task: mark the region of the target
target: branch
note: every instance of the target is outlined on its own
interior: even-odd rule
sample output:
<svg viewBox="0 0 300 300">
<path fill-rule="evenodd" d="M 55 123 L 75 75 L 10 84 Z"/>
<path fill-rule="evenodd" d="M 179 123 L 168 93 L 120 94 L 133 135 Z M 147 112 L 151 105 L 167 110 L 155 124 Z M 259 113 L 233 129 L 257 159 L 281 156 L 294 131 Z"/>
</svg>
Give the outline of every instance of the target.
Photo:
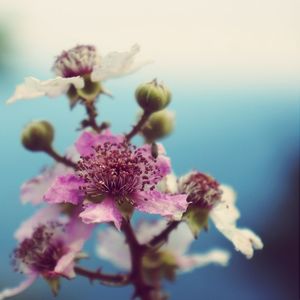
<svg viewBox="0 0 300 300">
<path fill-rule="evenodd" d="M 90 102 L 86 101 L 84 103 L 88 117 L 88 120 L 85 120 L 85 126 L 91 126 L 95 131 L 99 133 L 101 130 L 98 125 L 96 121 L 96 118 L 98 114 L 96 108 L 94 104 L 94 102 Z"/>
<path fill-rule="evenodd" d="M 140 120 L 139 121 L 132 129 L 129 133 L 125 135 L 125 139 L 126 137 L 127 141 L 130 141 L 136 134 L 140 133 L 139 132 L 143 127 L 147 121 L 151 114 L 151 113 L 144 111 L 144 112 Z"/>
<path fill-rule="evenodd" d="M 123 219 L 122 228 L 121 228 L 126 237 L 126 240 L 129 246 L 130 251 L 131 259 L 132 270 L 130 276 L 131 281 L 135 288 L 135 293 L 134 291 L 133 299 L 139 296 L 141 300 L 153 300 L 151 294 L 153 287 L 148 284 L 145 280 L 143 272 L 142 259 L 147 249 L 144 245 L 139 244 L 129 221 Z"/>
<path fill-rule="evenodd" d="M 55 160 L 58 162 L 63 164 L 67 166 L 75 169 L 76 167 L 76 163 L 75 163 L 66 157 L 62 156 L 56 152 L 53 148 L 50 148 L 44 151 Z"/>
<path fill-rule="evenodd" d="M 102 284 L 113 286 L 124 286 L 129 284 L 129 276 L 126 274 L 105 274 L 101 272 L 99 271 L 101 270 L 96 271 L 92 271 L 75 265 L 74 270 L 77 274 L 87 278 L 91 281 L 95 280 L 99 280 Z"/>
<path fill-rule="evenodd" d="M 148 247 L 150 248 L 154 248 L 158 249 L 159 248 L 166 242 L 167 242 L 169 236 L 172 231 L 177 228 L 181 221 L 173 221 L 168 224 L 168 225 L 162 232 L 150 240 L 147 244 Z"/>
</svg>

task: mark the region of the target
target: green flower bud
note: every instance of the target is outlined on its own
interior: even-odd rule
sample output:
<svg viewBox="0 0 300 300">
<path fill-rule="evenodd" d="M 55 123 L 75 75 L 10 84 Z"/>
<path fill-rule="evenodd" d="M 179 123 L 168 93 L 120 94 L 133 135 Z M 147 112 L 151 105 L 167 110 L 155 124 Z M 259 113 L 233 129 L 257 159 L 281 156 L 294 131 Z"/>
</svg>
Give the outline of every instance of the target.
<svg viewBox="0 0 300 300">
<path fill-rule="evenodd" d="M 142 134 L 148 142 L 152 142 L 158 139 L 164 138 L 172 132 L 174 128 L 175 122 L 175 114 L 172 112 L 165 110 L 163 110 L 152 114 L 147 122 L 143 128 L 141 132 Z"/>
<path fill-rule="evenodd" d="M 170 103 L 171 99 L 171 94 L 168 88 L 162 84 L 158 84 L 157 80 L 155 78 L 154 80 L 148 83 L 141 84 L 137 89 L 135 94 L 138 104 L 142 107 L 145 112 L 151 113 L 162 110 L 163 109 Z"/>
<path fill-rule="evenodd" d="M 34 151 L 48 151 L 51 147 L 54 137 L 54 130 L 52 126 L 49 122 L 45 121 L 34 121 L 29 124 L 24 128 L 22 133 L 21 136 L 21 140 L 23 145 L 27 150 Z"/>
</svg>

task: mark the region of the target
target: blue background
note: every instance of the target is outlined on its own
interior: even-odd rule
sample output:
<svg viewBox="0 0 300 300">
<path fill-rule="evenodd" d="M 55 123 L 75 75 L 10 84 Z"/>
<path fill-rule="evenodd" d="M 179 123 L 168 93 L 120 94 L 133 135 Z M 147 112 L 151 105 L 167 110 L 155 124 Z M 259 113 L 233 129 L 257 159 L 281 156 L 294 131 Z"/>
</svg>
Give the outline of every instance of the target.
<svg viewBox="0 0 300 300">
<path fill-rule="evenodd" d="M 195 77 L 179 83 L 174 75 L 166 73 L 159 75 L 168 83 L 174 95 L 171 109 L 176 111 L 176 128 L 175 133 L 163 141 L 172 160 L 175 172 L 180 175 L 192 169 L 197 169 L 212 174 L 221 182 L 232 185 L 238 191 L 238 206 L 242 215 L 238 225 L 251 228 L 262 237 L 265 247 L 263 251 L 257 251 L 252 260 L 245 259 L 240 253 L 236 253 L 230 243 L 211 226 L 208 233 L 203 233 L 191 248 L 191 253 L 212 248 L 219 247 L 230 250 L 233 255 L 230 264 L 227 268 L 209 266 L 178 277 L 175 284 L 165 284 L 173 299 L 214 299 L 277 300 L 298 298 L 299 230 L 298 226 L 299 176 L 299 87 L 289 86 L 250 86 L 240 85 L 232 86 L 220 85 L 202 86 Z M 20 102 L 12 106 L 5 106 L 4 101 L 12 92 L 16 83 L 20 82 L 23 76 L 34 71 L 29 68 L 1 74 L 0 89 L 1 100 L 0 109 L 0 174 L 1 196 L 0 225 L 0 289 L 17 284 L 23 277 L 14 273 L 9 263 L 9 255 L 15 246 L 13 235 L 15 230 L 24 219 L 29 217 L 35 209 L 30 205 L 22 205 L 19 200 L 19 188 L 21 183 L 37 174 L 43 166 L 51 164 L 51 159 L 41 153 L 34 154 L 26 151 L 20 145 L 19 138 L 22 127 L 29 121 L 37 119 L 46 119 L 52 122 L 56 129 L 55 147 L 61 152 L 72 143 L 79 133 L 75 131 L 84 115 L 84 109 L 78 106 L 70 113 L 66 98 L 44 99 Z M 107 87 L 114 93 L 114 99 L 103 97 L 98 104 L 100 119 L 112 121 L 112 129 L 115 133 L 128 131 L 136 118 L 137 107 L 133 95 L 136 86 L 142 81 L 151 79 L 156 76 L 155 67 L 151 67 L 148 71 L 122 79 L 108 82 Z M 108 288 L 95 283 L 91 286 L 85 278 L 78 278 L 69 282 L 63 280 L 61 292 L 56 299 L 129 299 L 132 288 Z M 15 299 L 53 299 L 47 284 L 41 280 Z M 95 258 L 94 252 L 95 240 L 86 245 L 93 258 L 83 264 L 95 268 L 102 266 L 106 272 L 114 270 L 110 264 Z M 36 70 L 35 75 L 45 79 L 51 74 L 40 74 Z"/>
</svg>

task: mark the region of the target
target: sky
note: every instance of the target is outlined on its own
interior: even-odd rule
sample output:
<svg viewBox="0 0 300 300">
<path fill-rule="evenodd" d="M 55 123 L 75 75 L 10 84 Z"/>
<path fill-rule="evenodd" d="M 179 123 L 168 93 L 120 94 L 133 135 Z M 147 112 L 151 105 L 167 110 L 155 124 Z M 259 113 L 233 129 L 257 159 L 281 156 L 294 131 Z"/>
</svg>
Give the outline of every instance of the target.
<svg viewBox="0 0 300 300">
<path fill-rule="evenodd" d="M 300 76 L 300 0 L 212 0 L 208 1 L 190 0 L 181 1 L 169 0 L 159 1 L 123 0 L 88 0 L 82 1 L 66 0 L 62 1 L 56 0 L 49 1 L 33 0 L 0 0 L 0 20 L 10 22 L 14 30 L 18 48 L 23 50 L 21 62 L 30 63 L 45 69 L 50 67 L 54 57 L 62 51 L 80 43 L 91 43 L 96 45 L 103 54 L 111 51 L 127 49 L 136 42 L 141 45 L 143 58 L 155 60 L 158 71 L 176 72 L 178 78 L 183 80 L 196 77 L 211 83 L 234 82 L 258 82 L 278 84 L 299 84 Z"/>
</svg>

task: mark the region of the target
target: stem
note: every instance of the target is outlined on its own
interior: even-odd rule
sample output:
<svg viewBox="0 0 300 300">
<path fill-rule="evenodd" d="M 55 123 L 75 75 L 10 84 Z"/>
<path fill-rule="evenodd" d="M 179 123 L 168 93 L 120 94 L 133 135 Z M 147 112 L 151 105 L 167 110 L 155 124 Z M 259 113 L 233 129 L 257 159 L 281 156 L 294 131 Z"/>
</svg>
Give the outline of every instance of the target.
<svg viewBox="0 0 300 300">
<path fill-rule="evenodd" d="M 155 248 L 157 249 L 161 247 L 168 239 L 169 235 L 173 230 L 177 228 L 181 221 L 173 221 L 168 224 L 168 225 L 162 232 L 150 240 L 147 246 L 151 248 Z"/>
<path fill-rule="evenodd" d="M 96 132 L 100 133 L 102 129 L 97 125 L 96 118 L 98 114 L 96 108 L 94 104 L 94 101 L 84 101 L 84 103 L 88 117 L 87 124 L 93 128 Z"/>
<path fill-rule="evenodd" d="M 63 156 L 62 156 L 55 151 L 51 146 L 49 149 L 45 150 L 45 152 L 55 160 L 67 166 L 75 169 L 77 164 L 67 158 Z"/>
<path fill-rule="evenodd" d="M 143 127 L 147 121 L 151 114 L 150 112 L 147 112 L 145 110 L 140 120 L 139 121 L 125 137 L 126 137 L 127 141 L 130 141 L 135 135 L 139 133 L 139 132 Z"/>
<path fill-rule="evenodd" d="M 127 274 L 122 275 L 120 274 L 106 274 L 99 271 L 101 270 L 96 271 L 92 271 L 75 265 L 74 269 L 77 274 L 87 278 L 92 281 L 94 280 L 98 280 L 105 284 L 109 285 L 118 286 L 124 286 L 128 284 L 129 284 L 129 278 Z"/>
<path fill-rule="evenodd" d="M 131 258 L 131 262 L 132 268 L 130 276 L 131 281 L 135 288 L 135 290 L 133 298 L 138 297 L 142 300 L 153 300 L 151 296 L 152 287 L 147 284 L 144 278 L 142 267 L 142 259 L 144 255 L 147 248 L 143 245 L 139 244 L 129 221 L 123 219 L 122 228 L 121 228 L 126 237 L 126 240 L 129 246 Z"/>
</svg>

